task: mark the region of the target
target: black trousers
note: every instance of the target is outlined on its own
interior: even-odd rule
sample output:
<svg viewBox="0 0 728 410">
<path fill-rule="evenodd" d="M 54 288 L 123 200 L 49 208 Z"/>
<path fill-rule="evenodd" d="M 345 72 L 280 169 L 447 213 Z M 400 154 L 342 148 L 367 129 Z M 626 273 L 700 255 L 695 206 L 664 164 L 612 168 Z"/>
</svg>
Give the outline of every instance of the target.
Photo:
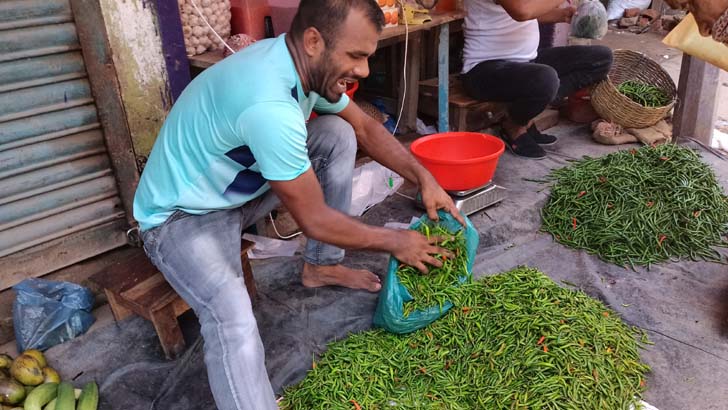
<svg viewBox="0 0 728 410">
<path fill-rule="evenodd" d="M 570 46 L 541 49 L 535 61 L 527 63 L 520 63 L 501 60 L 484 61 L 462 76 L 463 84 L 467 93 L 478 100 L 508 103 L 508 112 L 511 120 L 517 124 L 524 126 L 544 110 L 549 103 L 564 98 L 585 87 L 605 79 L 612 65 L 613 57 L 611 49 L 603 46 Z"/>
</svg>

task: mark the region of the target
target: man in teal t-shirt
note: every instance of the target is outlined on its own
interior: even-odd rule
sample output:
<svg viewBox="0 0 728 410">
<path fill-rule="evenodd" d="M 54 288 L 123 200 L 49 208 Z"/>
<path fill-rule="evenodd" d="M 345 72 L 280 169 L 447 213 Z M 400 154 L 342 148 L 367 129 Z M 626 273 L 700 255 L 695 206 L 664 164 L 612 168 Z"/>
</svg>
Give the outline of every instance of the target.
<svg viewBox="0 0 728 410">
<path fill-rule="evenodd" d="M 264 364 L 263 347 L 241 273 L 240 251 L 242 230 L 256 222 L 282 202 L 309 239 L 304 254 L 303 285 L 309 287 L 336 285 L 375 292 L 381 289 L 379 277 L 370 271 L 351 269 L 341 264 L 345 248 L 387 251 L 402 262 L 427 272 L 425 265 L 442 266 L 432 255 L 445 252 L 417 232 L 391 230 L 362 224 L 346 215 L 351 202 L 351 186 L 357 146 L 377 161 L 418 185 L 430 217 L 437 218 L 437 209 L 445 209 L 463 222 L 451 199 L 428 173 L 383 126 L 366 115 L 344 95 L 348 83 L 368 76 L 368 59 L 375 51 L 383 23 L 382 12 L 373 0 L 302 0 L 289 34 L 258 42 L 214 65 L 194 79 L 182 93 L 163 125 L 143 173 L 134 201 L 134 215 L 140 226 L 146 252 L 172 286 L 194 310 L 200 320 L 211 389 L 219 410 L 268 410 L 277 408 Z M 313 109 L 322 116 L 305 124 Z"/>
</svg>

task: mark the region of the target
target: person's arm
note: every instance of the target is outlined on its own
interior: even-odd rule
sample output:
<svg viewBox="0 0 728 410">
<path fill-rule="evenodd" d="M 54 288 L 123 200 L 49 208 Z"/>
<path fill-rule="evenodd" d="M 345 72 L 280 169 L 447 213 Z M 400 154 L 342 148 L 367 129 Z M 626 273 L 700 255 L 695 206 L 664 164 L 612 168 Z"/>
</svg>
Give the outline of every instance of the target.
<svg viewBox="0 0 728 410">
<path fill-rule="evenodd" d="M 355 103 L 350 103 L 339 115 L 353 126 L 359 146 L 374 160 L 397 173 L 418 186 L 422 195 L 423 203 L 431 220 L 438 220 L 437 210 L 442 209 L 452 214 L 454 218 L 464 225 L 464 220 L 452 199 L 439 185 L 435 179 L 403 146 L 400 142 L 379 123 L 366 114 Z"/>
<path fill-rule="evenodd" d="M 555 9 L 562 4 L 565 0 L 496 0 L 496 3 L 502 6 L 513 19 L 517 21 L 526 21 L 540 18 Z"/>
<path fill-rule="evenodd" d="M 571 23 L 572 18 L 576 12 L 576 8 L 572 6 L 562 8 L 560 7 L 554 9 L 539 17 L 538 18 L 538 22 L 548 24 L 553 23 Z"/>
<path fill-rule="evenodd" d="M 319 183 L 313 170 L 309 168 L 306 172 L 291 181 L 268 181 L 272 189 L 292 215 L 307 237 L 348 249 L 369 249 L 389 252 L 401 262 L 414 267 L 427 274 L 426 264 L 439 267 L 443 264 L 431 255 L 440 254 L 450 255 L 448 251 L 435 245 L 435 238 L 429 240 L 420 233 L 410 230 L 394 230 L 366 225 L 326 205 Z"/>
</svg>

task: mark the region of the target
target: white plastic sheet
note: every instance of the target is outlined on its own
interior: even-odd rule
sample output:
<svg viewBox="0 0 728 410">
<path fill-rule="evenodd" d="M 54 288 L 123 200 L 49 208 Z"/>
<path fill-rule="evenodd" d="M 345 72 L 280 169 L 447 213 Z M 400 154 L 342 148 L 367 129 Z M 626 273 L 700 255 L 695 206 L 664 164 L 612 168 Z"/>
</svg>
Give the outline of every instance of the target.
<svg viewBox="0 0 728 410">
<path fill-rule="evenodd" d="M 402 177 L 376 162 L 369 162 L 355 169 L 354 173 L 352 191 L 352 201 L 349 214 L 353 216 L 360 216 L 367 210 L 373 206 L 381 202 L 400 188 L 404 181 Z"/>
</svg>

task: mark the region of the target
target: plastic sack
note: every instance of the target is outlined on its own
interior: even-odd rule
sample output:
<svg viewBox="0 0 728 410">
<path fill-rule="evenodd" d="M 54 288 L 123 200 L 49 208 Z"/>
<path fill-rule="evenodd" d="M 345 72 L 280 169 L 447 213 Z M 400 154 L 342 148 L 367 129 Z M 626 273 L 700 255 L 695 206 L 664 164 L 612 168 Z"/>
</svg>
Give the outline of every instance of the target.
<svg viewBox="0 0 728 410">
<path fill-rule="evenodd" d="M 374 325 L 383 328 L 391 333 L 406 334 L 423 328 L 443 316 L 453 305 L 447 301 L 442 308 L 435 306 L 425 310 L 416 310 L 405 317 L 403 307 L 406 302 L 413 300 L 412 296 L 400 282 L 396 272 L 400 264 L 394 257 L 390 257 L 387 275 L 385 279 L 384 286 L 380 293 L 378 302 L 374 316 Z M 479 236 L 469 219 L 465 217 L 466 224 L 464 228 L 450 214 L 443 211 L 438 211 L 441 225 L 452 232 L 456 232 L 465 228 L 465 237 L 467 257 L 467 276 L 461 277 L 461 283 L 467 281 L 472 274 L 472 270 L 479 241 Z M 429 218 L 425 215 L 409 227 L 416 231 L 421 224 L 431 222 Z"/>
<path fill-rule="evenodd" d="M 663 39 L 663 43 L 669 46 L 677 48 L 690 55 L 705 61 L 722 69 L 728 72 L 728 46 L 718 42 L 708 37 L 703 37 L 700 33 L 696 22 L 692 14 L 688 14 L 684 20 L 677 26 Z"/>
<path fill-rule="evenodd" d="M 584 0 L 578 7 L 577 12 L 572 21 L 571 28 L 571 35 L 576 38 L 595 39 L 601 39 L 608 33 L 608 22 L 606 9 L 600 1 L 596 0 Z"/>
<path fill-rule="evenodd" d="M 608 19 L 610 20 L 619 19 L 623 17 L 625 10 L 632 8 L 647 9 L 651 4 L 651 0 L 610 0 L 607 10 Z"/>
<path fill-rule="evenodd" d="M 24 351 L 28 349 L 45 350 L 52 346 L 66 341 L 86 332 L 95 320 L 91 312 L 94 301 L 94 296 L 88 289 L 72 283 L 52 281 L 39 279 L 26 279 L 13 287 L 16 293 L 13 309 L 13 322 L 18 351 Z"/>
</svg>

